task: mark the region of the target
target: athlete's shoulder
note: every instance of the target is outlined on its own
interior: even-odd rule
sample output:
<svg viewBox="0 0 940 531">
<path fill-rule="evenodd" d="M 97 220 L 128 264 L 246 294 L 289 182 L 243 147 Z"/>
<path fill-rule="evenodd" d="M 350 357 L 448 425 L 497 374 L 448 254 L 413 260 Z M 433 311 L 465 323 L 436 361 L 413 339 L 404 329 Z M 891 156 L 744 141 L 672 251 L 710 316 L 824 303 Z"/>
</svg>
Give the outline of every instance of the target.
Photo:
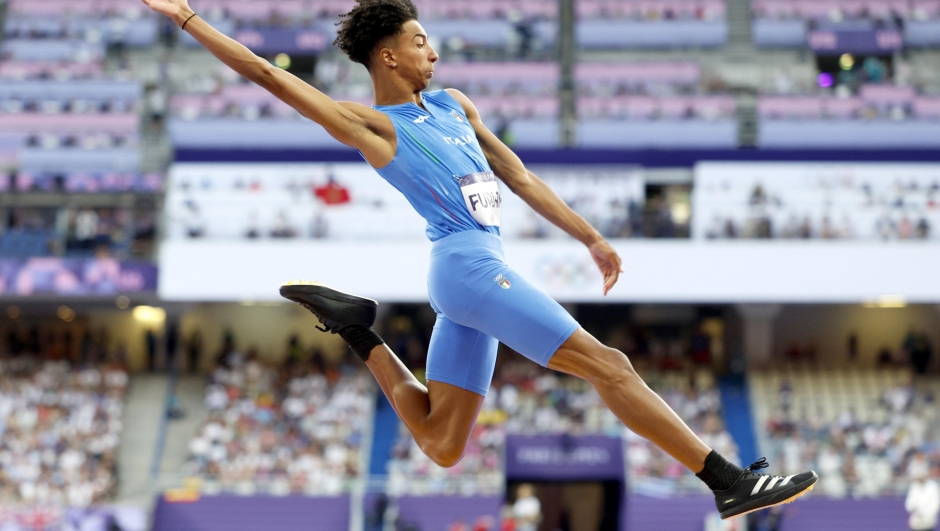
<svg viewBox="0 0 940 531">
<path fill-rule="evenodd" d="M 450 88 L 434 91 L 441 94 L 441 99 L 446 100 L 451 108 L 459 112 L 469 119 L 477 114 L 476 107 L 469 98 L 458 89 Z"/>
<path fill-rule="evenodd" d="M 460 111 L 464 110 L 461 100 L 467 98 L 456 89 L 447 88 L 424 93 L 425 98 L 434 102 L 439 105 Z"/>
</svg>

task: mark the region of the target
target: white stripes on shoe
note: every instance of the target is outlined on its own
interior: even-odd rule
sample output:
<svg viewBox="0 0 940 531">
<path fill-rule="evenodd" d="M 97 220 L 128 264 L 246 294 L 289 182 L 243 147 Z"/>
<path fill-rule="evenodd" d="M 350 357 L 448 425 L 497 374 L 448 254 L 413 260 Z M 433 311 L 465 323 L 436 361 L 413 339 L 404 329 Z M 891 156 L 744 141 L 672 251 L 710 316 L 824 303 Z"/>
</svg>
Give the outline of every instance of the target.
<svg viewBox="0 0 940 531">
<path fill-rule="evenodd" d="M 753 496 L 760 492 L 764 484 L 767 483 L 766 489 L 764 489 L 764 493 L 774 488 L 779 481 L 779 486 L 782 487 L 789 483 L 789 481 L 795 476 L 791 475 L 786 477 L 774 476 L 763 476 L 759 478 L 750 495 Z M 771 478 L 769 482 L 767 482 L 767 478 Z"/>
<path fill-rule="evenodd" d="M 758 493 L 763 485 L 766 481 L 769 476 L 761 476 L 751 492 L 751 496 L 752 496 Z"/>
</svg>

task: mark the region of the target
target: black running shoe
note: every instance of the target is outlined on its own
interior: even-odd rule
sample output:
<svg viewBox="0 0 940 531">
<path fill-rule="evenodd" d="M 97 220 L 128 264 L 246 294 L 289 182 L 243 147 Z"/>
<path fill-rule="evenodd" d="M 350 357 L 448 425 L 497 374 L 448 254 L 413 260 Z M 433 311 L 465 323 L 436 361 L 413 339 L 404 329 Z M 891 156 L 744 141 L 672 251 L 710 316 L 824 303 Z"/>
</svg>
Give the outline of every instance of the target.
<svg viewBox="0 0 940 531">
<path fill-rule="evenodd" d="M 376 301 L 341 292 L 319 283 L 307 281 L 291 281 L 281 286 L 279 291 L 281 296 L 300 304 L 312 312 L 325 327 L 316 327 L 322 331 L 336 333 L 350 325 L 361 325 L 370 329 L 375 322 L 378 303 Z"/>
<path fill-rule="evenodd" d="M 818 479 L 818 475 L 813 471 L 784 477 L 765 474 L 756 471 L 767 467 L 766 457 L 761 459 L 747 467 L 732 486 L 728 489 L 723 491 L 714 491 L 716 504 L 722 519 L 729 519 L 755 511 L 791 502 L 811 490 Z"/>
</svg>

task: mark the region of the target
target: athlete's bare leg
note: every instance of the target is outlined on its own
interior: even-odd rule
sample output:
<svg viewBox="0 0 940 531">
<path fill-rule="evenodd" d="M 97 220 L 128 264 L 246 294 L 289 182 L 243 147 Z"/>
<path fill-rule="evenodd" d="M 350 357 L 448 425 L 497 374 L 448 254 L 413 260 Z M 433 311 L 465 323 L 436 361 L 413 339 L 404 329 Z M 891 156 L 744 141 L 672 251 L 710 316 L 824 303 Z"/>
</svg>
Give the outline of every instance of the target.
<svg viewBox="0 0 940 531">
<path fill-rule="evenodd" d="M 372 372 L 389 401 L 424 453 L 439 466 L 450 467 L 456 464 L 462 457 L 484 399 L 481 395 L 446 383 L 430 381 L 425 388 L 390 349 L 384 344 L 372 349 L 366 364 Z"/>
<path fill-rule="evenodd" d="M 610 410 L 629 428 L 658 446 L 694 472 L 700 472 L 711 449 L 703 443 L 665 402 L 643 382 L 623 353 L 605 346 L 584 330 L 579 328 L 559 349 L 549 362 L 550 368 L 585 379 L 593 385 Z M 425 454 L 441 466 L 453 466 L 461 458 L 483 401 L 481 395 L 445 383 L 430 381 L 426 389 L 384 344 L 373 348 L 367 363 L 394 408 Z"/>
<path fill-rule="evenodd" d="M 549 368 L 582 378 L 592 384 L 610 410 L 631 430 L 654 443 L 678 461 L 696 473 L 702 471 L 706 458 L 711 451 L 664 401 L 644 383 L 626 356 L 618 350 L 607 347 L 583 329 L 579 329 L 562 345 L 549 362 Z"/>
</svg>

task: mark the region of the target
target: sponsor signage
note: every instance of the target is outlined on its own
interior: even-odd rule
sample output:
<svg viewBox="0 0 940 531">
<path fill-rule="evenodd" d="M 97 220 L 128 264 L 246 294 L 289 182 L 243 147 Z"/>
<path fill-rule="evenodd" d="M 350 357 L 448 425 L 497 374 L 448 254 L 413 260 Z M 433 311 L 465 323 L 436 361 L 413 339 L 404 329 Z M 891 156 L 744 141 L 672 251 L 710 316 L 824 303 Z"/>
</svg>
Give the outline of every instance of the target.
<svg viewBox="0 0 940 531">
<path fill-rule="evenodd" d="M 45 295 L 76 296 L 106 296 L 124 293 L 154 292 L 157 288 L 157 267 L 154 263 L 133 261 L 121 261 L 113 259 L 82 259 L 33 258 L 29 259 L 0 259 L 0 296 L 22 296 Z"/>
<path fill-rule="evenodd" d="M 625 478 L 622 442 L 620 438 L 600 435 L 582 436 L 566 435 L 508 435 L 506 441 L 506 475 L 508 480 L 616 480 L 621 481 Z"/>
<path fill-rule="evenodd" d="M 322 51 L 329 45 L 329 38 L 323 31 L 313 29 L 267 28 L 239 29 L 235 34 L 235 39 L 256 53 L 286 53 L 291 54 L 314 53 Z"/>
<path fill-rule="evenodd" d="M 885 30 L 842 30 L 826 29 L 811 31 L 808 35 L 808 46 L 815 52 L 822 55 L 832 55 L 845 53 L 864 54 L 877 54 L 881 55 L 893 53 L 903 48 L 903 37 L 900 31 L 891 29 Z"/>
</svg>

